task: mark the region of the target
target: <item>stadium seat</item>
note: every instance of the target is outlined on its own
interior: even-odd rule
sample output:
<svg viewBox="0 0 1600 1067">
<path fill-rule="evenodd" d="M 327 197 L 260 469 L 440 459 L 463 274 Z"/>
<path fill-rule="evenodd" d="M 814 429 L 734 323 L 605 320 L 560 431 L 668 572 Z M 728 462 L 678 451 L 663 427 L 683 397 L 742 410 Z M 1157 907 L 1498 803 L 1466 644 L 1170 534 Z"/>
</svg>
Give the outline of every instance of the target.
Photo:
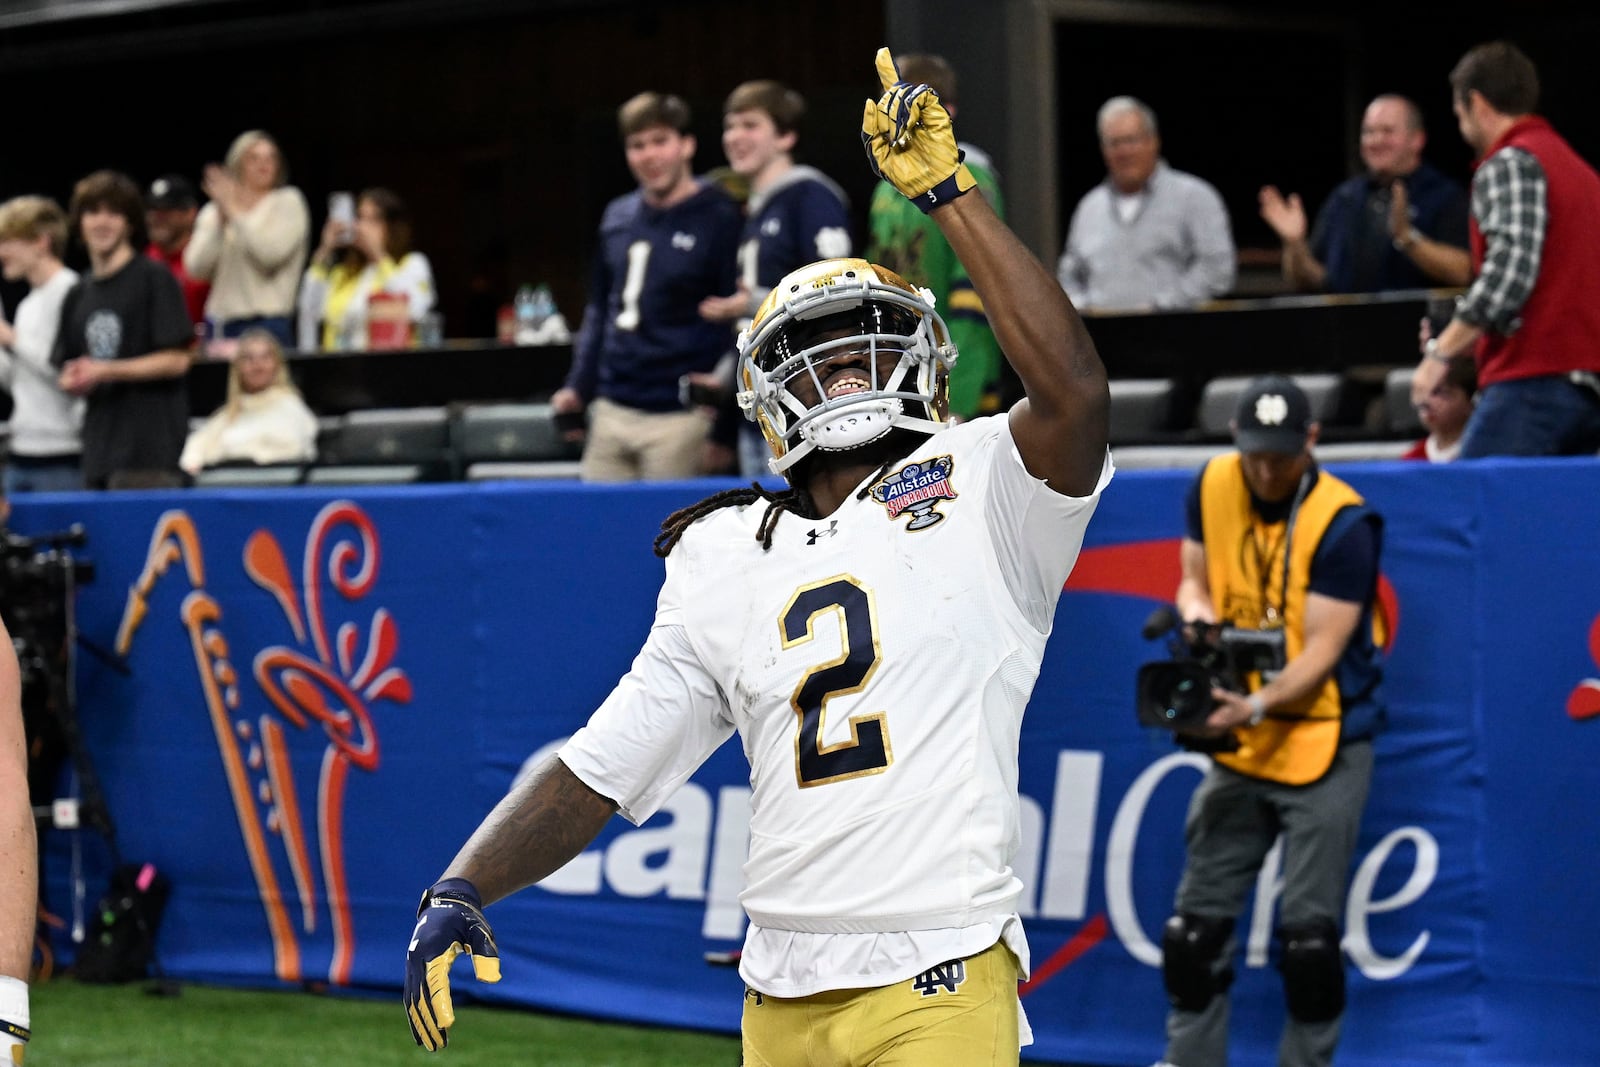
<svg viewBox="0 0 1600 1067">
<path fill-rule="evenodd" d="M 450 414 L 444 406 L 355 411 L 343 416 L 336 434 L 330 434 L 329 453 L 306 473 L 306 484 L 400 483 L 445 480 L 455 477 L 455 460 L 450 445 Z"/>
<path fill-rule="evenodd" d="M 578 476 L 580 447 L 563 440 L 549 405 L 540 403 L 505 403 L 467 406 L 457 415 L 455 423 L 455 446 L 467 479 L 474 481 L 501 479 L 543 478 L 574 478 Z"/>
<path fill-rule="evenodd" d="M 195 488 L 240 487 L 267 487 L 299 485 L 305 473 L 305 465 L 300 463 L 283 464 L 229 464 L 203 469 L 194 476 L 193 483 Z"/>
<path fill-rule="evenodd" d="M 304 483 L 308 485 L 352 485 L 413 484 L 419 482 L 440 479 L 427 477 L 432 472 L 423 464 L 342 464 L 318 465 L 311 468 L 305 474 Z"/>
<path fill-rule="evenodd" d="M 1211 379 L 1204 385 L 1195 423 L 1201 435 L 1210 438 L 1231 436 L 1229 426 L 1240 398 L 1254 378 L 1250 376 L 1228 376 Z M 1313 419 L 1327 427 L 1338 419 L 1342 397 L 1342 379 L 1336 373 L 1297 374 L 1289 376 L 1307 395 Z"/>
<path fill-rule="evenodd" d="M 1337 442 L 1329 444 L 1319 443 L 1315 448 L 1315 455 L 1320 462 L 1330 463 L 1398 460 L 1410 446 L 1410 442 L 1403 440 L 1359 441 Z"/>
<path fill-rule="evenodd" d="M 1114 379 L 1109 382 L 1110 396 L 1109 437 L 1112 445 L 1158 441 L 1168 432 L 1176 383 L 1169 379 Z"/>
<path fill-rule="evenodd" d="M 343 427 L 343 416 L 320 416 L 317 418 L 318 426 L 316 444 L 318 460 L 325 463 L 337 462 L 338 454 L 339 437 Z"/>
<path fill-rule="evenodd" d="M 1186 469 L 1197 470 L 1212 458 L 1230 451 L 1232 446 L 1220 444 L 1176 444 L 1172 445 L 1145 445 L 1113 447 L 1113 460 L 1118 470 L 1147 469 Z"/>
<path fill-rule="evenodd" d="M 1406 366 L 1389 370 L 1385 380 L 1384 403 L 1384 424 L 1386 433 L 1396 436 L 1417 436 L 1424 431 L 1411 402 L 1410 387 L 1415 367 Z"/>
</svg>

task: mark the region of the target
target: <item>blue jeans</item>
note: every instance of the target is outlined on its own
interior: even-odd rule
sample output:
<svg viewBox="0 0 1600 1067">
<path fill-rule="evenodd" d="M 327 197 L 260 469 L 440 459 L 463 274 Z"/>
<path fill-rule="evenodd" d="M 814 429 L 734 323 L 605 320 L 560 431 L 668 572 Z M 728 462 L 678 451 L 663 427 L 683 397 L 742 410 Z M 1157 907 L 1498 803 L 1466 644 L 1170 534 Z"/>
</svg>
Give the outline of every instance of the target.
<svg viewBox="0 0 1600 1067">
<path fill-rule="evenodd" d="M 4 491 L 6 496 L 34 492 L 71 492 L 85 489 L 81 469 L 81 457 L 76 455 L 58 458 L 30 460 L 13 455 L 7 463 L 4 473 Z"/>
<path fill-rule="evenodd" d="M 1460 457 L 1571 455 L 1592 454 L 1600 450 L 1600 394 L 1560 374 L 1497 382 L 1480 391 L 1477 404 L 1465 430 Z"/>
</svg>

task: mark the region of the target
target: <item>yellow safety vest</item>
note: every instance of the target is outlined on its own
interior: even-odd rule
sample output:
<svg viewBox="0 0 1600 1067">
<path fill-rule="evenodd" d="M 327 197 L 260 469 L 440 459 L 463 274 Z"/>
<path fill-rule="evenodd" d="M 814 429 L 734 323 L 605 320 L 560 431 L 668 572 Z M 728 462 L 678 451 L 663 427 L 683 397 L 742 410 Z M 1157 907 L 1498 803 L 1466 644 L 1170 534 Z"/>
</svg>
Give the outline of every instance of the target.
<svg viewBox="0 0 1600 1067">
<path fill-rule="evenodd" d="M 1201 477 L 1200 500 L 1209 589 L 1220 621 L 1246 628 L 1259 628 L 1268 620 L 1269 608 L 1278 613 L 1276 624 L 1284 626 L 1287 659 L 1298 657 L 1304 644 L 1304 612 L 1312 559 L 1335 516 L 1346 507 L 1363 505 L 1363 498 L 1344 482 L 1322 471 L 1296 511 L 1288 559 L 1288 588 L 1285 596 L 1284 537 L 1288 535 L 1287 520 L 1268 525 L 1253 511 L 1238 452 L 1210 460 Z M 1332 674 L 1321 687 L 1294 704 L 1274 708 L 1259 725 L 1238 727 L 1239 750 L 1215 755 L 1217 762 L 1246 775 L 1292 785 L 1308 784 L 1323 776 L 1334 760 L 1341 734 L 1341 698 Z M 1258 673 L 1245 680 L 1252 693 L 1263 685 Z"/>
</svg>

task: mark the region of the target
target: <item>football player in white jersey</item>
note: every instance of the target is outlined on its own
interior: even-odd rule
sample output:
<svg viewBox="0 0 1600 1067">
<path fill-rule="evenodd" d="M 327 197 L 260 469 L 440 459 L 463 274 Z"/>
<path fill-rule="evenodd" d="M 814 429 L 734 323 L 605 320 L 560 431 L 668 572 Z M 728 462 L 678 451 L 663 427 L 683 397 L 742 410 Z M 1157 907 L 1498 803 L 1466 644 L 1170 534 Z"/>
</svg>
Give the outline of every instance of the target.
<svg viewBox="0 0 1600 1067">
<path fill-rule="evenodd" d="M 1106 375 L 1084 326 L 1053 277 L 995 215 L 961 163 L 948 116 L 930 89 L 901 82 L 886 48 L 876 60 L 885 93 L 865 109 L 863 137 L 875 170 L 936 220 L 969 272 L 1028 397 L 1005 414 L 948 427 L 945 394 L 954 348 L 928 294 L 862 259 L 825 260 L 789 274 L 768 297 L 740 341 L 740 404 L 762 428 L 789 490 L 731 489 L 668 517 L 656 545 L 667 570 L 652 630 L 632 669 L 580 732 L 496 807 L 425 896 L 407 960 L 405 1003 L 417 1043 L 441 1048 L 454 1021 L 447 971 L 458 954 L 469 953 L 479 979 L 497 980 L 500 963 L 482 907 L 550 874 L 587 846 L 614 812 L 641 823 L 734 731 L 751 764 L 752 812 L 743 904 L 751 920 L 741 958 L 746 1065 L 1014 1065 L 1028 1036 L 1016 989 L 1029 964 L 1017 906 L 1021 885 L 1010 863 L 1019 838 L 1017 755 L 1021 718 L 1036 679 L 1058 599 L 1111 470 Z"/>
</svg>

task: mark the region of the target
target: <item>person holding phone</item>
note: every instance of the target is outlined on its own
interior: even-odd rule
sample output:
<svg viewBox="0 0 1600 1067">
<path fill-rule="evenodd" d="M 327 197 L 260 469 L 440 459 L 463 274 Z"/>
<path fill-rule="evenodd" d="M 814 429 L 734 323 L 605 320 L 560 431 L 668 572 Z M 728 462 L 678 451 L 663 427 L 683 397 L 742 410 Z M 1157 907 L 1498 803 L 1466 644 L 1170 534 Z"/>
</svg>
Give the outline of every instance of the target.
<svg viewBox="0 0 1600 1067">
<path fill-rule="evenodd" d="M 436 291 L 428 257 L 412 249 L 409 217 L 402 199 L 391 190 L 375 187 L 363 191 L 358 198 L 342 192 L 330 196 L 329 217 L 300 289 L 298 334 L 303 348 L 354 349 L 368 347 L 368 306 L 375 295 L 402 299 L 411 323 L 419 323 L 435 305 Z"/>
<path fill-rule="evenodd" d="M 183 257 L 188 274 L 213 283 L 204 311 L 222 338 L 237 338 L 252 326 L 268 330 L 284 344 L 292 344 L 292 322 L 300 276 L 309 248 L 310 213 L 301 191 L 287 184 L 287 169 L 276 141 L 262 130 L 250 130 L 236 137 L 222 164 L 207 165 L 201 187 L 210 200 L 200 211 L 193 235 Z"/>
</svg>

